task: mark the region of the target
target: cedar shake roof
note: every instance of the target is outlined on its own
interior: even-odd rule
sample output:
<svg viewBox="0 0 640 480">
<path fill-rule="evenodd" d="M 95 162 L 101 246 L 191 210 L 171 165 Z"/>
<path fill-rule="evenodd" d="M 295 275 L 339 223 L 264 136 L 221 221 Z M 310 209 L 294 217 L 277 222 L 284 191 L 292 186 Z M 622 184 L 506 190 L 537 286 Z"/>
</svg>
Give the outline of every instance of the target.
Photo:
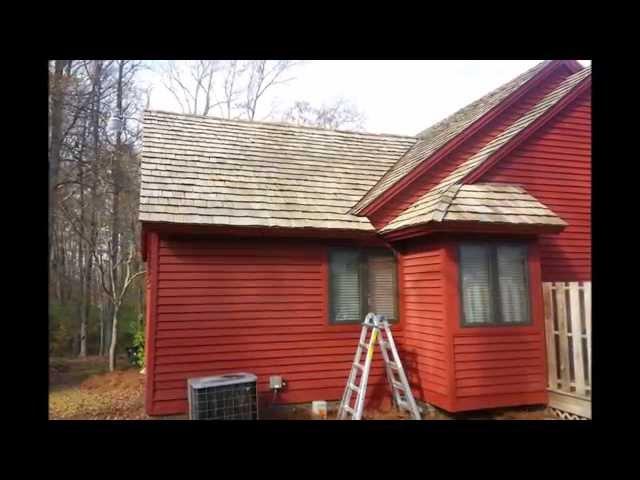
<svg viewBox="0 0 640 480">
<path fill-rule="evenodd" d="M 240 121 L 153 111 L 146 111 L 144 117 L 144 129 L 139 216 L 141 221 L 214 225 L 340 229 L 374 231 L 368 219 L 346 213 L 373 185 L 416 141 L 416 137 L 336 131 L 284 124 Z"/>
<path fill-rule="evenodd" d="M 453 185 L 441 196 L 430 221 L 447 222 L 472 222 L 527 225 L 532 226 L 567 226 L 565 222 L 553 212 L 527 192 L 523 187 L 515 185 L 482 183 L 470 185 Z M 416 217 L 407 216 L 402 226 L 416 225 L 424 222 L 418 221 L 412 222 Z M 382 229 L 382 233 L 394 230 L 401 227 L 389 225 Z"/>
<path fill-rule="evenodd" d="M 532 107 L 530 111 L 516 120 L 500 134 L 467 160 L 463 162 L 438 184 L 380 230 L 384 233 L 410 226 L 415 226 L 431 222 L 440 222 L 450 220 L 462 220 L 467 221 L 517 223 L 513 220 L 520 219 L 524 223 L 535 223 L 561 225 L 565 223 L 532 197 L 519 199 L 538 203 L 538 206 L 513 205 L 496 203 L 489 197 L 479 206 L 477 201 L 459 203 L 456 196 L 463 192 L 463 198 L 467 198 L 466 193 L 475 190 L 469 188 L 476 185 L 461 185 L 467 177 L 479 168 L 505 145 L 590 77 L 592 68 L 588 67 L 568 77 L 557 87 Z M 519 187 L 519 191 L 510 192 L 507 188 L 499 193 L 527 193 Z M 489 192 L 498 192 L 494 187 L 482 187 L 490 188 Z M 505 196 L 500 202 L 512 199 Z M 555 219 L 548 218 L 550 212 Z M 519 209 L 525 215 L 518 215 Z M 531 214 L 535 218 L 528 218 Z"/>
<path fill-rule="evenodd" d="M 350 213 L 358 213 L 411 171 L 420 164 L 426 161 L 442 147 L 474 123 L 535 76 L 553 61 L 544 61 L 486 95 L 418 134 L 420 140 L 400 159 L 382 177 L 373 187 L 352 209 Z"/>
<path fill-rule="evenodd" d="M 340 131 L 278 123 L 255 122 L 153 111 L 145 111 L 139 216 L 140 221 L 209 225 L 333 229 L 376 231 L 367 218 L 354 215 L 389 188 L 533 78 L 552 62 L 547 61 L 540 64 L 482 98 L 422 132 L 417 137 Z M 506 184 L 464 184 L 465 180 L 485 166 L 489 166 L 506 145 L 513 145 L 514 139 L 590 77 L 591 68 L 584 68 L 566 78 L 561 84 L 476 153 L 462 163 L 443 180 L 381 229 L 379 234 L 434 222 L 468 222 L 565 226 L 565 222 L 520 187 Z"/>
</svg>

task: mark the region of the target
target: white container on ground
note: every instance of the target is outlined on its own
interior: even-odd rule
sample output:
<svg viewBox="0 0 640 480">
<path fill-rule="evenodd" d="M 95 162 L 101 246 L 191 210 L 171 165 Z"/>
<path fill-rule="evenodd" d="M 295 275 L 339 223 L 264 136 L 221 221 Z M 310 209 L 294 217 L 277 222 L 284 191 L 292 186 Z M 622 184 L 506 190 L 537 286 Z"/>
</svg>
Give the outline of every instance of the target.
<svg viewBox="0 0 640 480">
<path fill-rule="evenodd" d="M 326 420 L 327 418 L 327 401 L 312 401 L 312 416 L 319 419 Z"/>
</svg>

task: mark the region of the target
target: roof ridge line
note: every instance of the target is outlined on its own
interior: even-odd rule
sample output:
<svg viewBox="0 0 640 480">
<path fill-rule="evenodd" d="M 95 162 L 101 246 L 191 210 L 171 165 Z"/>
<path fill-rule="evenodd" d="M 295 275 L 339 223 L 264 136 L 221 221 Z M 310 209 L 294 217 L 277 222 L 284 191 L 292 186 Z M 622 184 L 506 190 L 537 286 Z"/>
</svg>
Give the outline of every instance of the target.
<svg viewBox="0 0 640 480">
<path fill-rule="evenodd" d="M 162 114 L 180 117 L 186 117 L 203 120 L 213 120 L 224 123 L 237 123 L 260 126 L 260 125 L 284 127 L 287 128 L 297 128 L 305 130 L 311 130 L 329 133 L 343 133 L 353 135 L 369 136 L 390 137 L 418 140 L 418 136 L 387 133 L 377 133 L 373 132 L 324 128 L 316 126 L 302 125 L 294 123 L 271 121 L 239 119 L 232 119 L 215 116 L 186 113 L 172 112 L 167 110 L 145 109 L 143 112 L 143 118 L 147 113 L 154 114 Z"/>
</svg>

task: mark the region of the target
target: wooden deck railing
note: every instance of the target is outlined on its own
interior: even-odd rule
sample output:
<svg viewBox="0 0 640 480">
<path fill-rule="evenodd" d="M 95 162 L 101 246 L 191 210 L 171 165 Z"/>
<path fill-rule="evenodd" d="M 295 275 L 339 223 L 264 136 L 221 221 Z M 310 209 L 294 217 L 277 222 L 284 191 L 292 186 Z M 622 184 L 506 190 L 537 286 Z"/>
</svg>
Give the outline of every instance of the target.
<svg viewBox="0 0 640 480">
<path fill-rule="evenodd" d="M 548 372 L 549 406 L 582 417 L 591 418 L 591 282 L 554 282 L 552 283 L 543 283 Z"/>
</svg>

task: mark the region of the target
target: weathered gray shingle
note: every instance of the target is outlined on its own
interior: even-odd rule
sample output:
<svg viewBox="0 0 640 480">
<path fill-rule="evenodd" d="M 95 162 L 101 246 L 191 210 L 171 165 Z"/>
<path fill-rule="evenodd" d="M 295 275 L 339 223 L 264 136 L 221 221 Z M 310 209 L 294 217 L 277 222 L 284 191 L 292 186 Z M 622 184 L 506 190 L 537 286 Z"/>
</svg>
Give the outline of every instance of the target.
<svg viewBox="0 0 640 480">
<path fill-rule="evenodd" d="M 417 141 L 415 137 L 334 131 L 283 124 L 237 121 L 171 113 L 147 111 L 144 117 L 144 129 L 139 218 L 144 221 L 239 226 L 335 228 L 340 229 L 374 230 L 369 221 L 346 213 L 353 205 L 400 156 Z"/>
<path fill-rule="evenodd" d="M 480 183 L 471 185 L 455 185 L 447 190 L 447 193 L 441 196 L 438 202 L 428 215 L 429 221 L 448 222 L 473 222 L 527 225 L 566 226 L 565 222 L 552 211 L 519 186 L 511 185 Z M 404 217 L 402 226 L 409 226 L 423 224 L 425 216 L 418 212 L 413 212 Z M 388 226 L 381 230 L 385 232 L 395 230 L 400 227 Z"/>
</svg>

